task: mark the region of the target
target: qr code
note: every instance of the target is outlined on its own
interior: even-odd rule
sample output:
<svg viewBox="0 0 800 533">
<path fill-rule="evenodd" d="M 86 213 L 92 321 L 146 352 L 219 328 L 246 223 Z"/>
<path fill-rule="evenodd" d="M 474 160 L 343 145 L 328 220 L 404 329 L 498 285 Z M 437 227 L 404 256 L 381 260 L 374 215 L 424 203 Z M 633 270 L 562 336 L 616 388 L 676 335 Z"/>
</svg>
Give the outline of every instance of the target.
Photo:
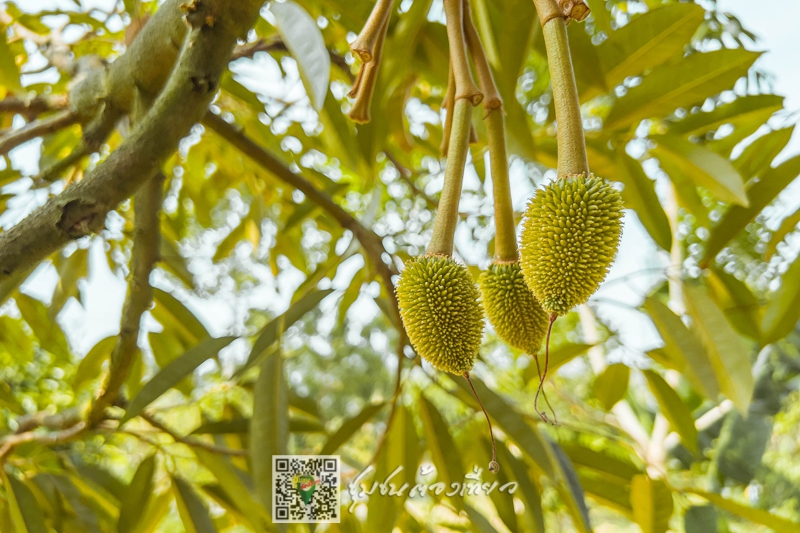
<svg viewBox="0 0 800 533">
<path fill-rule="evenodd" d="M 272 517 L 274 523 L 318 523 L 323 522 L 340 523 L 340 456 L 304 455 L 273 455 L 273 484 Z"/>
</svg>

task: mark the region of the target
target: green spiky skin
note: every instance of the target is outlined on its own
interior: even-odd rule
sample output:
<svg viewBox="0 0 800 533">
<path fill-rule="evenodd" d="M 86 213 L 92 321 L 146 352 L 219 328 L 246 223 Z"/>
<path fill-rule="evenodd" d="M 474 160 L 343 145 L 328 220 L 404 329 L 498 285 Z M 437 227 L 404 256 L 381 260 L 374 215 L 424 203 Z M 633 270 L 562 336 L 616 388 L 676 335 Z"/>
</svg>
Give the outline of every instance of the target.
<svg viewBox="0 0 800 533">
<path fill-rule="evenodd" d="M 406 331 L 415 350 L 435 368 L 456 374 L 462 374 L 472 369 L 482 340 L 483 326 L 483 310 L 478 300 L 479 294 L 476 286 L 467 269 L 449 257 L 437 255 L 416 257 L 407 262 L 397 284 L 397 294 L 400 311 Z"/>
<path fill-rule="evenodd" d="M 479 283 L 483 304 L 489 320 L 499 337 L 509 345 L 529 354 L 537 354 L 549 324 L 549 318 L 524 281 L 519 261 L 501 264 L 494 263 L 480 276 Z"/>
<path fill-rule="evenodd" d="M 618 249 L 622 226 L 623 204 L 620 193 L 604 179 L 589 174 L 562 178 L 537 191 L 526 210 L 521 239 L 521 266 L 525 280 L 545 311 L 551 314 L 564 315 L 576 306 L 585 303 L 604 280 Z"/>
</svg>

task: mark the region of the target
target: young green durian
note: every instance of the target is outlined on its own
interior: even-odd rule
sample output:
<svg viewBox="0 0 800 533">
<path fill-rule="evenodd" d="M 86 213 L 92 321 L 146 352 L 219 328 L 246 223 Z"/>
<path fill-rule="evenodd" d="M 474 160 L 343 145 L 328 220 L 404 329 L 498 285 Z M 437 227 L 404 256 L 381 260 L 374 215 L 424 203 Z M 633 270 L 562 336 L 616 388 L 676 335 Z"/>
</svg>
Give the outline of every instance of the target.
<svg viewBox="0 0 800 533">
<path fill-rule="evenodd" d="M 521 242 L 522 257 L 521 266 L 525 279 L 546 313 L 559 316 L 586 302 L 604 280 L 617 251 L 621 234 L 623 210 L 621 195 L 606 180 L 590 175 L 578 175 L 559 179 L 539 190 L 529 204 L 524 218 Z"/>
<path fill-rule="evenodd" d="M 478 76 L 478 84 L 484 95 L 484 107 L 493 187 L 495 224 L 496 228 L 494 262 L 481 275 L 479 281 L 483 304 L 490 322 L 501 339 L 511 346 L 535 356 L 539 349 L 548 325 L 548 317 L 526 285 L 520 270 L 513 208 L 509 183 L 502 100 L 496 87 L 476 30 L 469 15 L 469 10 L 465 8 L 464 25 L 467 42 Z"/>
<path fill-rule="evenodd" d="M 479 282 L 483 303 L 488 318 L 498 336 L 509 345 L 533 356 L 539 351 L 547 330 L 548 322 L 548 313 L 543 310 L 524 280 L 519 261 L 505 263 L 494 262 L 487 270 L 482 273 Z"/>
<path fill-rule="evenodd" d="M 449 257 L 441 255 L 426 255 L 408 261 L 397 285 L 397 295 L 405 328 L 411 342 L 419 354 L 437 369 L 460 375 L 471 370 L 482 341 L 483 325 L 483 313 L 478 299 L 479 294 L 470 274 L 466 268 Z"/>
<path fill-rule="evenodd" d="M 483 96 L 474 84 L 468 65 L 464 32 L 464 2 L 460 0 L 444 0 L 453 83 L 453 101 L 444 183 L 432 237 L 425 255 L 408 261 L 397 284 L 397 296 L 402 320 L 410 341 L 420 355 L 438 369 L 461 375 L 467 380 L 486 417 L 493 445 L 493 456 L 488 468 L 492 472 L 498 472 L 491 422 L 472 384 L 469 373 L 473 366 L 482 340 L 483 326 L 483 309 L 480 303 L 478 290 L 467 269 L 451 258 L 458 215 L 458 208 L 470 139 L 472 107 L 480 102 Z"/>
</svg>

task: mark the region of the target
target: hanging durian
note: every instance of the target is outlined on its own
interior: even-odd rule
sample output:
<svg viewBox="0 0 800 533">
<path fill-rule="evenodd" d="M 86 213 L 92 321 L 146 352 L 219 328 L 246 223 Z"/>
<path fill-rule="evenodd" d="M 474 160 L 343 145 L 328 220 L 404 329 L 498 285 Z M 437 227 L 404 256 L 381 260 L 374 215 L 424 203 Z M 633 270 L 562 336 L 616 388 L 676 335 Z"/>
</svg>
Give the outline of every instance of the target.
<svg viewBox="0 0 800 533">
<path fill-rule="evenodd" d="M 623 209 L 621 195 L 605 179 L 593 176 L 589 171 L 578 97 L 569 49 L 566 26 L 571 16 L 582 20 L 588 13 L 588 9 L 566 12 L 553 0 L 534 0 L 543 29 L 550 73 L 556 114 L 558 150 L 558 178 L 539 191 L 529 203 L 524 218 L 520 249 L 522 273 L 527 284 L 550 317 L 546 338 L 545 363 L 534 403 L 536 410 L 539 395 L 546 377 L 549 358 L 549 343 L 553 322 L 576 306 L 585 303 L 603 281 L 616 254 L 621 234 Z M 540 411 L 540 416 L 547 421 L 546 415 Z M 574 7 L 570 1 L 566 7 Z"/>
</svg>

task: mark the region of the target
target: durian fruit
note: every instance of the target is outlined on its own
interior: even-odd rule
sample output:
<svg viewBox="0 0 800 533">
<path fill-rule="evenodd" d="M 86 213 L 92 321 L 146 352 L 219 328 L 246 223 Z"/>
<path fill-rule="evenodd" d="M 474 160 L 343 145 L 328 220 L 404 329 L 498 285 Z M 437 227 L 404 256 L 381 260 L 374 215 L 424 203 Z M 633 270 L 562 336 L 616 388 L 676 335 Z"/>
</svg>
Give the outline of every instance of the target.
<svg viewBox="0 0 800 533">
<path fill-rule="evenodd" d="M 564 315 L 576 306 L 585 303 L 604 280 L 618 248 L 622 228 L 623 204 L 620 193 L 605 180 L 590 174 L 561 178 L 540 189 L 529 203 L 524 219 L 521 241 L 521 268 L 526 281 L 545 311 L 552 315 Z"/>
<path fill-rule="evenodd" d="M 524 281 L 519 261 L 505 263 L 494 263 L 480 275 L 479 282 L 483 304 L 488 318 L 498 336 L 509 345 L 526 353 L 535 355 L 539 350 L 547 330 L 548 322 L 548 313 L 544 311 Z"/>
<path fill-rule="evenodd" d="M 479 294 L 470 274 L 466 268 L 449 257 L 438 255 L 426 255 L 408 261 L 397 285 L 397 294 L 404 326 L 411 342 L 419 354 L 437 369 L 456 374 L 462 374 L 471 371 L 482 340 L 483 324 L 483 313 L 479 300 Z"/>
<path fill-rule="evenodd" d="M 494 215 L 496 231 L 494 260 L 488 269 L 481 274 L 479 281 L 483 304 L 487 315 L 497 334 L 507 344 L 534 356 L 538 351 L 547 328 L 548 317 L 525 284 L 520 270 L 513 208 L 508 173 L 508 166 L 505 136 L 503 103 L 496 86 L 476 29 L 472 22 L 467 2 L 465 3 L 464 16 L 464 27 L 467 44 L 477 72 L 478 84 L 484 95 L 483 102 L 493 185 Z"/>
</svg>

